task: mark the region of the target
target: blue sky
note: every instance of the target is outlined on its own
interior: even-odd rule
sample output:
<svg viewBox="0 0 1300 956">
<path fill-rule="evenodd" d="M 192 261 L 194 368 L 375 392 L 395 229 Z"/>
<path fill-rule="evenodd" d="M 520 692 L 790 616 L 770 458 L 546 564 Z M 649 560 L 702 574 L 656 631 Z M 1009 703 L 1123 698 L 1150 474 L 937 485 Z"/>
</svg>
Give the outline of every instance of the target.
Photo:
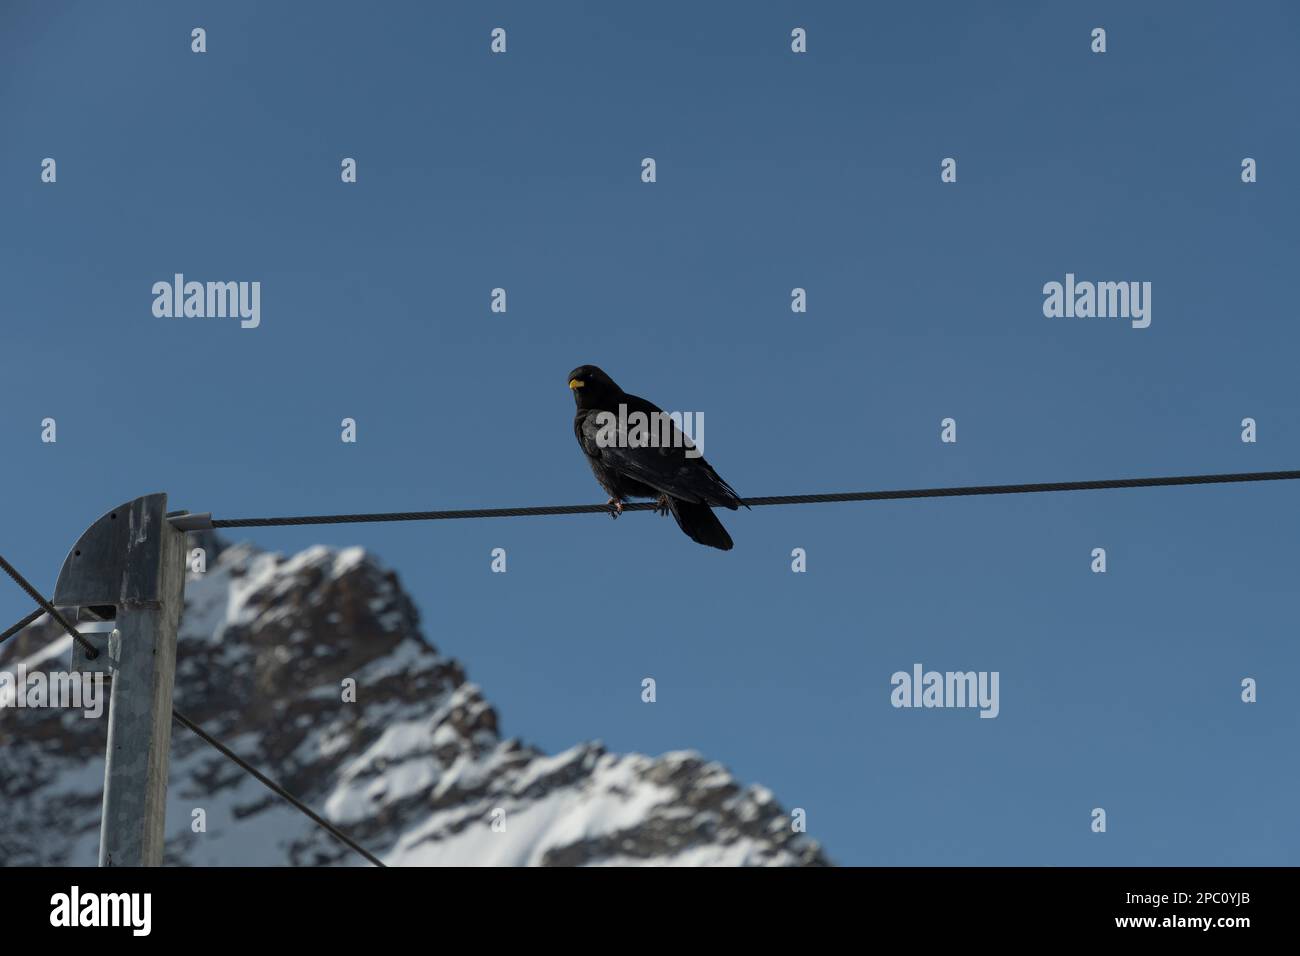
<svg viewBox="0 0 1300 956">
<path fill-rule="evenodd" d="M 42 4 L 0 7 L 0 273 L 4 294 L 3 553 L 48 593 L 70 543 L 106 508 L 152 490 L 217 517 L 574 503 L 603 500 L 573 440 L 566 371 L 589 361 L 664 408 L 705 412 L 707 458 L 744 495 L 1300 468 L 1295 305 L 1300 10 L 1285 3 L 754 4 Z M 760 509 L 723 517 L 737 544 L 729 554 L 695 546 L 668 521 L 647 514 L 253 531 L 265 548 L 363 544 L 397 570 L 421 609 L 431 642 L 460 660 L 501 711 L 503 730 L 554 751 L 594 737 L 616 750 L 697 749 L 799 808 L 835 862 L 859 864 L 1293 864 L 1298 863 L 1295 590 L 1300 487 L 1280 484 Z M 1000 671 L 1001 714 L 891 708 L 889 676 L 918 662 L 931 669 Z M 153 317 L 150 286 L 178 271 L 195 280 L 260 280 L 262 324 Z M 1044 318 L 1042 285 L 1065 277 L 1152 282 L 1152 324 Z M 17 589 L 2 588 L 4 624 L 30 609 Z M 489 54 L 489 30 L 507 28 L 508 54 Z M 808 55 L 789 52 L 793 26 L 808 29 Z M 489 573 L 492 548 L 507 548 L 509 573 Z M 340 183 L 342 157 L 358 159 L 359 182 Z M 507 288 L 509 312 L 489 312 L 489 291 Z M 939 442 L 940 419 L 957 419 L 958 443 Z M 958 183 L 939 182 L 942 158 L 958 159 Z M 207 28 L 208 53 L 190 53 L 192 27 Z M 358 420 L 358 444 L 338 440 L 343 417 Z M 1108 549 L 1107 574 L 1089 572 L 1092 548 Z M 1259 703 L 1239 701 L 1245 676 L 1259 680 Z M 42 158 L 58 160 L 58 183 L 39 182 Z M 808 289 L 808 313 L 789 311 L 793 287 Z M 1094 26 L 1107 28 L 1108 53 L 1089 52 Z M 58 420 L 58 444 L 40 443 L 44 417 Z M 657 159 L 658 183 L 639 181 L 644 156 Z M 1240 442 L 1244 416 L 1258 420 L 1258 443 Z M 640 702 L 642 677 L 657 679 L 658 702 Z M 790 572 L 793 547 L 807 549 L 808 573 Z M 1259 182 L 1240 182 L 1245 156 L 1258 160 Z M 1088 829 L 1096 806 L 1108 810 L 1108 833 Z"/>
</svg>

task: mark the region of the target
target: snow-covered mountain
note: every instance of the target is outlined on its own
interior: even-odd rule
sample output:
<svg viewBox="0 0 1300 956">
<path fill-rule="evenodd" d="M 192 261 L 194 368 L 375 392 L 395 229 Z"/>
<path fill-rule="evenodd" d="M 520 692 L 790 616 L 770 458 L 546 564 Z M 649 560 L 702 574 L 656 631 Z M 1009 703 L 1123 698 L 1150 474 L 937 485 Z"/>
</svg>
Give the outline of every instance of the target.
<svg viewBox="0 0 1300 956">
<path fill-rule="evenodd" d="M 762 786 L 742 786 L 720 765 L 689 751 L 653 757 L 609 753 L 599 743 L 582 743 L 554 756 L 499 734 L 497 714 L 458 663 L 434 650 L 420 633 L 417 611 L 392 573 L 361 549 L 310 548 L 290 558 L 242 545 L 226 548 L 208 538 L 209 569 L 189 577 L 178 652 L 175 706 L 392 865 L 826 865 L 818 843 L 792 830 L 791 817 Z M 0 863 L 10 865 L 92 865 L 96 863 L 106 723 L 65 709 L 16 709 L 0 708 Z M 173 724 L 166 862 L 185 865 L 358 865 L 361 860 L 188 731 Z M 68 670 L 70 639 L 44 618 L 0 648 L 0 670 Z M 356 679 L 356 704 L 341 700 L 344 678 Z M 196 810 L 202 810 L 206 829 L 196 833 Z"/>
</svg>

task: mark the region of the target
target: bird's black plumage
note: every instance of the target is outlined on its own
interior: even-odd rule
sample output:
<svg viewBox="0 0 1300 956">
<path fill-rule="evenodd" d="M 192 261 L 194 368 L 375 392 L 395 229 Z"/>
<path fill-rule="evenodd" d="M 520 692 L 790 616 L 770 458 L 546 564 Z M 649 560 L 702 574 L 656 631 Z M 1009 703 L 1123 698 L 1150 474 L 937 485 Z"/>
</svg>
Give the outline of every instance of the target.
<svg viewBox="0 0 1300 956">
<path fill-rule="evenodd" d="M 657 497 L 666 513 L 670 510 L 680 528 L 697 543 L 727 551 L 733 547 L 732 539 L 712 509 L 715 505 L 733 510 L 744 503 L 729 484 L 718 475 L 702 456 L 687 455 L 689 443 L 674 425 L 670 427 L 674 441 L 638 448 L 625 431 L 615 433 L 612 443 L 609 421 L 601 412 L 617 418 L 623 405 L 625 417 L 639 411 L 649 417 L 665 414 L 651 402 L 625 392 L 597 366 L 583 365 L 569 373 L 569 384 L 575 398 L 574 433 L 600 486 L 611 496 L 610 504 L 616 516 L 625 497 Z"/>
</svg>

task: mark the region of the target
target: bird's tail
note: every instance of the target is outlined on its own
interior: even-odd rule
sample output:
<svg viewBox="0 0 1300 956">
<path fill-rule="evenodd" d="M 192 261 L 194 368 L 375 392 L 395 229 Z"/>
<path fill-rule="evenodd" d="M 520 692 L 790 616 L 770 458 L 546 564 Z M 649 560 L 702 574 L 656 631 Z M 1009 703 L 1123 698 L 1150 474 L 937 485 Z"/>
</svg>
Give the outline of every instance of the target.
<svg viewBox="0 0 1300 956">
<path fill-rule="evenodd" d="M 689 503 L 670 497 L 669 502 L 672 513 L 680 529 L 698 543 L 725 551 L 733 549 L 733 542 L 727 531 L 710 506 L 703 503 Z"/>
</svg>

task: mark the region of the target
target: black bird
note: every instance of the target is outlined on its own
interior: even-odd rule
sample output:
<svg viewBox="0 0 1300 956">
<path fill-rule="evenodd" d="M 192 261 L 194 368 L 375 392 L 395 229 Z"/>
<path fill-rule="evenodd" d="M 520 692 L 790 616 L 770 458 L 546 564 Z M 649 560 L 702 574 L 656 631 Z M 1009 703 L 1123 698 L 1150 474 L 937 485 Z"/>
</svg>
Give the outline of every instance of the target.
<svg viewBox="0 0 1300 956">
<path fill-rule="evenodd" d="M 701 456 L 687 456 L 693 446 L 671 422 L 667 425 L 651 424 L 644 435 L 636 434 L 636 421 L 620 430 L 617 423 L 623 406 L 622 421 L 635 412 L 644 413 L 651 423 L 663 423 L 663 411 L 647 400 L 626 393 L 603 371 L 594 365 L 582 365 L 569 373 L 568 383 L 577 404 L 573 430 L 597 480 L 610 496 L 611 516 L 618 517 L 626 497 L 658 498 L 656 510 L 662 515 L 671 512 L 680 528 L 697 543 L 728 551 L 734 542 L 710 506 L 716 505 L 733 510 L 745 503 Z M 657 436 L 656 446 L 638 446 L 652 432 Z M 670 441 L 662 441 L 665 433 L 672 437 Z"/>
</svg>

